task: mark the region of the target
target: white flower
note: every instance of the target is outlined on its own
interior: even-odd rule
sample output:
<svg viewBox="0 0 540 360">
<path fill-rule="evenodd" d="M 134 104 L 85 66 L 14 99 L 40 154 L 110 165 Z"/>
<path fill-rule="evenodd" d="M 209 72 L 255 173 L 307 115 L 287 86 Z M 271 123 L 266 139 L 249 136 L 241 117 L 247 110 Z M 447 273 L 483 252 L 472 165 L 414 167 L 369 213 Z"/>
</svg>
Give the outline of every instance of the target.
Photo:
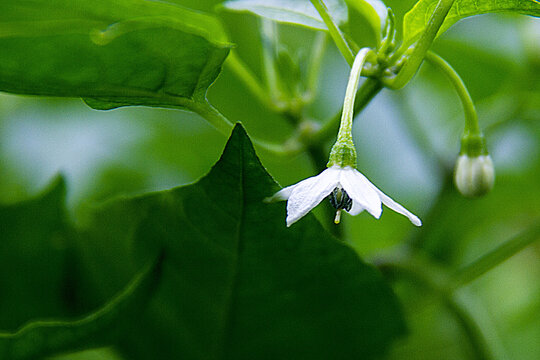
<svg viewBox="0 0 540 360">
<path fill-rule="evenodd" d="M 420 219 L 386 195 L 375 186 L 362 174 L 350 166 L 342 167 L 334 165 L 316 176 L 308 178 L 294 185 L 284 188 L 268 199 L 269 201 L 288 200 L 287 207 L 287 226 L 290 226 L 304 216 L 330 194 L 333 206 L 337 208 L 336 223 L 339 222 L 340 211 L 344 210 L 352 215 L 356 215 L 366 210 L 377 219 L 381 216 L 382 210 L 381 203 L 395 211 L 407 217 L 415 226 L 421 226 Z"/>
</svg>

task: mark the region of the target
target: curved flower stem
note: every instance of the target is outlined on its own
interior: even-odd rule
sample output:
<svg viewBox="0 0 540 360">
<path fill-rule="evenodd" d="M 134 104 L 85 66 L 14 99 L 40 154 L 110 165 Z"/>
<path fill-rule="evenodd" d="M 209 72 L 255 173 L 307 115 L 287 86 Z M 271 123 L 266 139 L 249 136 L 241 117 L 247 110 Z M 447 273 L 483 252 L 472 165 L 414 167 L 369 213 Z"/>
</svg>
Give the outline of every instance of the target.
<svg viewBox="0 0 540 360">
<path fill-rule="evenodd" d="M 338 27 L 334 22 L 330 15 L 326 6 L 322 0 L 310 0 L 313 5 L 323 20 L 327 27 L 331 37 L 344 58 L 351 67 L 353 63 L 355 56 Z"/>
<path fill-rule="evenodd" d="M 275 105 L 271 100 L 269 95 L 265 89 L 264 89 L 259 80 L 242 60 L 234 49 L 232 49 L 225 63 L 238 77 L 257 99 L 264 105 L 268 108 L 272 110 L 276 109 Z"/>
<path fill-rule="evenodd" d="M 355 100 L 362 69 L 365 62 L 371 50 L 368 48 L 363 48 L 358 53 L 352 66 L 346 90 L 342 114 L 337 139 L 340 141 L 352 140 L 352 126 L 354 114 Z"/>
<path fill-rule="evenodd" d="M 489 348 L 486 340 L 479 327 L 469 313 L 460 303 L 455 300 L 450 292 L 448 292 L 446 287 L 440 284 L 440 278 L 444 278 L 431 267 L 423 263 L 419 264 L 401 261 L 402 262 L 389 262 L 379 263 L 378 267 L 383 273 L 410 278 L 416 282 L 429 289 L 440 299 L 444 307 L 452 314 L 466 336 L 473 351 L 475 360 L 493 360 L 492 352 Z"/>
<path fill-rule="evenodd" d="M 354 104 L 354 113 L 357 114 L 361 112 L 378 93 L 382 90 L 383 86 L 379 80 L 371 78 L 367 78 L 358 90 Z M 313 135 L 312 140 L 313 143 L 321 143 L 333 137 L 338 130 L 343 109 L 329 120 Z"/>
<path fill-rule="evenodd" d="M 479 126 L 477 113 L 472 99 L 465 84 L 457 73 L 446 61 L 436 54 L 434 52 L 428 51 L 426 55 L 425 59 L 444 73 L 452 83 L 463 105 L 465 116 L 465 132 L 474 135 L 480 134 L 480 130 Z"/>
<path fill-rule="evenodd" d="M 413 77 L 419 68 L 427 52 L 431 46 L 435 38 L 447 15 L 455 0 L 439 0 L 432 15 L 431 16 L 425 29 L 417 43 L 414 46 L 412 52 L 397 75 L 392 79 L 388 81 L 385 81 L 385 86 L 394 89 L 399 89 L 406 85 Z M 403 44 L 403 46 L 407 46 L 407 44 Z"/>
<path fill-rule="evenodd" d="M 505 242 L 495 249 L 481 257 L 457 273 L 451 283 L 448 287 L 448 291 L 452 291 L 472 281 L 503 262 L 533 243 L 538 240 L 540 240 L 540 223 L 538 220 L 535 225 L 527 230 Z"/>
</svg>

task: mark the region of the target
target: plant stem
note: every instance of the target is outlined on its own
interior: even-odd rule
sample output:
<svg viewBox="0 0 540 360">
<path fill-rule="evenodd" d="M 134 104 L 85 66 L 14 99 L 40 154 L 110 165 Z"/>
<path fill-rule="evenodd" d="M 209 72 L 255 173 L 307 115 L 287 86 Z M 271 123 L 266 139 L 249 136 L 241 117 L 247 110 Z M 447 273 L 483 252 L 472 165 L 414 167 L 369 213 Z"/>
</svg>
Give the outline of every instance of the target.
<svg viewBox="0 0 540 360">
<path fill-rule="evenodd" d="M 508 259 L 534 242 L 540 239 L 540 222 L 537 221 L 537 224 L 527 230 L 505 242 L 495 249 L 481 257 L 458 272 L 449 286 L 449 291 L 452 291 L 472 281 Z"/>
<path fill-rule="evenodd" d="M 399 72 L 392 80 L 384 82 L 386 86 L 393 89 L 399 89 L 406 85 L 412 78 L 418 70 L 427 52 L 431 46 L 435 38 L 447 15 L 455 0 L 439 0 L 432 15 L 431 16 L 425 29 L 417 43 L 414 46 L 412 52 Z M 407 46 L 407 44 L 403 44 L 403 46 Z"/>
<path fill-rule="evenodd" d="M 446 61 L 436 54 L 434 52 L 428 51 L 426 55 L 425 59 L 444 73 L 452 83 L 463 105 L 465 116 L 465 132 L 476 135 L 476 134 L 480 134 L 480 130 L 479 126 L 477 113 L 472 99 L 463 81 L 454 69 Z"/>
<path fill-rule="evenodd" d="M 327 36 L 325 32 L 320 32 L 316 34 L 316 35 L 312 49 L 309 66 L 307 80 L 307 87 L 306 92 L 304 96 L 304 103 L 310 102 L 314 99 L 316 95 L 318 90 L 318 86 L 319 76 L 323 58 L 325 52 L 327 41 Z"/>
<path fill-rule="evenodd" d="M 358 53 L 353 63 L 349 77 L 345 95 L 343 108 L 338 135 L 338 141 L 352 140 L 352 126 L 354 114 L 355 100 L 362 69 L 367 57 L 371 50 L 368 48 L 363 48 Z"/>
<path fill-rule="evenodd" d="M 492 360 L 493 356 L 486 340 L 479 327 L 466 309 L 453 298 L 451 293 L 447 291 L 447 287 L 439 285 L 441 276 L 431 267 L 423 263 L 419 264 L 401 261 L 399 262 L 384 262 L 378 264 L 378 268 L 385 274 L 400 275 L 410 278 L 431 290 L 441 301 L 444 306 L 454 317 L 466 336 L 473 351 L 475 360 Z"/>
<path fill-rule="evenodd" d="M 371 78 L 367 78 L 359 89 L 357 93 L 354 105 L 354 113 L 357 114 L 361 112 L 378 93 L 382 90 L 383 86 L 379 80 Z M 334 136 L 338 130 L 343 109 L 337 113 L 337 114 L 324 124 L 318 132 L 313 136 L 312 141 L 315 143 L 321 143 Z"/>
<path fill-rule="evenodd" d="M 272 98 L 274 104 L 279 104 L 282 100 L 281 91 L 279 85 L 278 73 L 275 66 L 275 56 L 277 37 L 276 25 L 274 21 L 263 18 L 261 18 L 260 23 L 262 45 L 263 61 L 263 67 L 265 74 L 265 78 L 269 92 Z"/>
<path fill-rule="evenodd" d="M 226 136 L 229 136 L 233 125 L 229 120 L 208 102 L 191 102 L 187 104 L 182 105 L 201 116 L 211 124 L 219 131 Z M 300 152 L 303 148 L 301 144 L 297 143 L 292 143 L 283 145 L 281 144 L 275 144 L 254 138 L 252 138 L 253 143 L 265 150 L 277 156 L 289 156 Z"/>
<path fill-rule="evenodd" d="M 326 6 L 322 0 L 310 0 L 313 5 L 323 20 L 327 27 L 331 37 L 344 58 L 351 67 L 354 60 L 354 54 L 349 46 L 340 30 L 331 17 Z"/>
<path fill-rule="evenodd" d="M 274 103 L 271 100 L 269 95 L 260 83 L 259 79 L 258 79 L 248 67 L 240 58 L 237 53 L 234 49 L 232 49 L 225 63 L 238 77 L 257 99 L 264 105 L 268 108 L 273 110 L 275 107 Z"/>
</svg>

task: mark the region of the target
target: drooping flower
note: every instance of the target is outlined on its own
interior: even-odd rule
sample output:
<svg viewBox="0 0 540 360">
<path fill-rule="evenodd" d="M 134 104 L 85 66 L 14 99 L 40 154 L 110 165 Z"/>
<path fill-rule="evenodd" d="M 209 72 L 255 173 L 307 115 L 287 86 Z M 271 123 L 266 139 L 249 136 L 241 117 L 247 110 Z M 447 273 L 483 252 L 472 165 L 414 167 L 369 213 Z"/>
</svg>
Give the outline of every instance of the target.
<svg viewBox="0 0 540 360">
<path fill-rule="evenodd" d="M 456 185 L 461 194 L 467 197 L 475 197 L 484 195 L 490 191 L 493 188 L 495 179 L 495 171 L 490 155 L 483 155 L 470 157 L 466 154 L 460 155 L 456 163 L 454 179 Z"/>
<path fill-rule="evenodd" d="M 415 226 L 422 226 L 420 219 L 385 194 L 374 185 L 362 174 L 351 166 L 342 167 L 335 165 L 328 168 L 318 175 L 306 179 L 294 185 L 285 188 L 276 193 L 269 201 L 287 200 L 287 226 L 291 226 L 315 207 L 324 199 L 329 196 L 332 204 L 337 209 L 335 222 L 339 224 L 341 211 L 344 210 L 354 216 L 365 210 L 378 219 L 382 212 L 382 204 L 407 217 Z"/>
</svg>

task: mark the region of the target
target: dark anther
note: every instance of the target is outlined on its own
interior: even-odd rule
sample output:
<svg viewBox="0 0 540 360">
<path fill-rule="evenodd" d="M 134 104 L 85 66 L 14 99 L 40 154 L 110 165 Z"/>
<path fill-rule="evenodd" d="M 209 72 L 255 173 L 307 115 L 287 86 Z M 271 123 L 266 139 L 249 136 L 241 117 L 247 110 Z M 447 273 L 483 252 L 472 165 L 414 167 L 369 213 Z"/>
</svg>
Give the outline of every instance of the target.
<svg viewBox="0 0 540 360">
<path fill-rule="evenodd" d="M 338 210 L 343 209 L 347 211 L 351 210 L 352 204 L 352 200 L 344 189 L 336 187 L 329 196 L 329 199 L 331 204 L 334 208 Z"/>
</svg>

